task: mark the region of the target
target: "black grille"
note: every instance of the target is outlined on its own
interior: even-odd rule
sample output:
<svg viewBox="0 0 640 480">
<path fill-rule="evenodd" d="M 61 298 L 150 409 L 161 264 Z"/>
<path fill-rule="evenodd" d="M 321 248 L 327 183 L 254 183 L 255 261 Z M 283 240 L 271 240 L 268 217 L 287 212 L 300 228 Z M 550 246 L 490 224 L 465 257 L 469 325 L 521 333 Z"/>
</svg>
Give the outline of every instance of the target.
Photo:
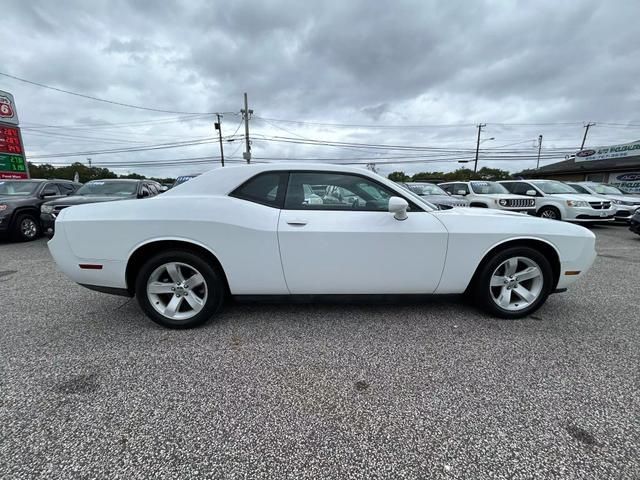
<svg viewBox="0 0 640 480">
<path fill-rule="evenodd" d="M 516 208 L 533 207 L 535 206 L 535 200 L 533 199 L 508 199 L 507 206 Z"/>
<path fill-rule="evenodd" d="M 609 209 L 611 206 L 611 202 L 607 202 L 604 201 L 600 202 L 589 202 L 592 208 L 595 209 L 599 210 L 602 209 Z"/>
</svg>

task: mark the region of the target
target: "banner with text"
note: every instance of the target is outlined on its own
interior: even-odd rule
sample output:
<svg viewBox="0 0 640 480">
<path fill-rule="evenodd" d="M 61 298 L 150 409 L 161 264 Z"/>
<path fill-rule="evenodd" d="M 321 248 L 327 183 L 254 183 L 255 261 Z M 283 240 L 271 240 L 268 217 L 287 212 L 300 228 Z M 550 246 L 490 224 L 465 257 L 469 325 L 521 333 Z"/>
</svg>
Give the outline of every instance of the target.
<svg viewBox="0 0 640 480">
<path fill-rule="evenodd" d="M 604 147 L 598 147 L 591 149 L 585 149 L 576 153 L 575 158 L 575 162 L 593 161 L 634 156 L 640 156 L 640 141 L 636 141 L 634 142 Z"/>
</svg>

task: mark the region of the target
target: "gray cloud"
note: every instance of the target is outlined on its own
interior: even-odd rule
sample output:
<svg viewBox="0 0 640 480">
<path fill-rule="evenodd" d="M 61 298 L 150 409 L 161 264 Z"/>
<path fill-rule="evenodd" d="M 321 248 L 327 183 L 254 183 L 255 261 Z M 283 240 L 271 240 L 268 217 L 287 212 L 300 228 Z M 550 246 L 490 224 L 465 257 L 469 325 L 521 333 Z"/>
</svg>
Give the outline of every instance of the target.
<svg viewBox="0 0 640 480">
<path fill-rule="evenodd" d="M 256 118 L 251 127 L 256 136 L 253 155 L 269 157 L 346 157 L 373 155 L 354 150 L 265 142 L 258 139 L 259 134 L 361 142 L 473 148 L 476 122 L 488 122 L 487 137 L 495 136 L 494 146 L 521 142 L 522 148 L 531 148 L 539 133 L 545 134 L 545 146 L 574 146 L 580 141 L 581 125 L 501 126 L 496 124 L 579 122 L 589 120 L 640 123 L 639 43 L 632 20 L 640 15 L 640 4 L 634 1 L 518 2 L 487 0 L 483 2 L 419 1 L 374 2 L 363 0 L 312 3 L 280 0 L 218 2 L 52 1 L 7 2 L 4 15 L 12 19 L 12 28 L 0 31 L 0 41 L 8 47 L 2 71 L 57 87 L 124 102 L 170 110 L 195 112 L 240 110 L 243 91 L 247 91 L 257 116 L 329 123 L 398 125 L 407 124 L 470 124 L 454 128 L 394 129 L 337 128 L 296 124 L 269 124 Z M 92 118 L 116 124 L 151 121 L 147 123 L 116 128 L 90 127 L 74 131 L 74 135 L 153 143 L 213 135 L 210 120 L 156 122 L 169 116 L 106 105 L 0 78 L 0 89 L 14 92 L 22 120 L 27 124 L 81 124 Z M 24 130 L 27 151 L 32 154 L 107 148 L 98 140 L 65 138 Z M 140 161 L 218 154 L 214 144 L 167 151 L 101 156 L 102 161 Z M 640 130 L 601 126 L 593 128 L 589 140 L 594 145 L 640 138 Z M 440 164 L 393 166 L 382 169 L 449 170 L 460 165 L 447 162 Z M 240 119 L 235 115 L 225 115 L 224 132 L 233 133 Z M 147 170 L 143 173 L 179 174 L 180 167 Z M 515 171 L 529 163 L 497 164 Z M 227 145 L 232 153 L 239 143 Z"/>
</svg>

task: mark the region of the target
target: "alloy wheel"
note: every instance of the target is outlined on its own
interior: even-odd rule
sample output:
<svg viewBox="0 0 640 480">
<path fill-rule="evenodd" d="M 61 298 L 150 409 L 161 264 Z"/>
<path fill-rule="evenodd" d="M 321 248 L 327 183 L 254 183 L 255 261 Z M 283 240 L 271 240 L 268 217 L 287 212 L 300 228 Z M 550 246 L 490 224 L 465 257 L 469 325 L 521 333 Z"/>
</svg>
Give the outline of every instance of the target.
<svg viewBox="0 0 640 480">
<path fill-rule="evenodd" d="M 171 320 L 187 320 L 195 316 L 203 309 L 209 294 L 204 277 L 197 269 L 190 265 L 180 262 L 170 262 L 161 265 L 154 270 L 149 277 L 146 287 L 146 292 L 149 302 L 158 313 Z"/>
<path fill-rule="evenodd" d="M 23 236 L 28 239 L 32 239 L 36 236 L 37 232 L 37 226 L 34 220 L 30 218 L 24 218 L 20 224 L 20 230 Z"/>
<path fill-rule="evenodd" d="M 553 219 L 554 220 L 558 218 L 558 217 L 555 211 L 550 209 L 547 209 L 542 212 L 540 216 L 543 218 Z"/>
<path fill-rule="evenodd" d="M 540 266 L 530 258 L 518 256 L 507 259 L 496 268 L 491 276 L 490 285 L 491 296 L 496 305 L 505 310 L 514 312 L 528 308 L 539 298 L 544 286 L 544 278 Z"/>
</svg>

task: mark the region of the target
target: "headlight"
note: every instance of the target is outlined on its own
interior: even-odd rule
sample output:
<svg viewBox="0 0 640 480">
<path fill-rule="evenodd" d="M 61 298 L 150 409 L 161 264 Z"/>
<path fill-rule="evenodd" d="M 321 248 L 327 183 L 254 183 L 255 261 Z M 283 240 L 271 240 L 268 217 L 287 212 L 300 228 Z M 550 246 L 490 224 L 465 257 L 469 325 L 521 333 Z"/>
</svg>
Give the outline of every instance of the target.
<svg viewBox="0 0 640 480">
<path fill-rule="evenodd" d="M 8 207 L 8 205 L 4 204 L 0 204 L 0 212 L 6 210 Z"/>
<path fill-rule="evenodd" d="M 41 211 L 42 213 L 49 214 L 53 212 L 54 208 L 53 206 L 47 205 L 42 205 L 41 207 Z"/>
<path fill-rule="evenodd" d="M 502 206 L 507 206 L 508 202 L 506 199 L 501 199 L 497 201 L 498 204 Z"/>
<path fill-rule="evenodd" d="M 566 202 L 569 207 L 588 207 L 590 206 L 588 202 L 586 201 L 581 201 L 567 200 Z"/>
</svg>

